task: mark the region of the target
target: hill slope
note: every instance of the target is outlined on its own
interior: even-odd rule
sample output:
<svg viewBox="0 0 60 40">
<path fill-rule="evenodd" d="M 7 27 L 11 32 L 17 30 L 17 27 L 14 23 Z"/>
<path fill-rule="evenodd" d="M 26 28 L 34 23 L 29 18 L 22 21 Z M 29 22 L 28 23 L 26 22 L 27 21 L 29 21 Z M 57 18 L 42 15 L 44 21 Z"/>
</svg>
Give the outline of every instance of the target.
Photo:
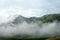
<svg viewBox="0 0 60 40">
<path fill-rule="evenodd" d="M 60 21 L 60 14 L 48 14 L 50 15 L 45 15 L 42 17 L 33 17 L 27 18 L 19 15 L 14 21 L 13 23 L 15 23 L 15 24 L 24 22 L 24 21 L 28 23 L 33 23 L 31 22 L 36 23 L 41 22 L 46 23 L 47 22 L 51 22 L 56 21 L 54 20 Z"/>
</svg>

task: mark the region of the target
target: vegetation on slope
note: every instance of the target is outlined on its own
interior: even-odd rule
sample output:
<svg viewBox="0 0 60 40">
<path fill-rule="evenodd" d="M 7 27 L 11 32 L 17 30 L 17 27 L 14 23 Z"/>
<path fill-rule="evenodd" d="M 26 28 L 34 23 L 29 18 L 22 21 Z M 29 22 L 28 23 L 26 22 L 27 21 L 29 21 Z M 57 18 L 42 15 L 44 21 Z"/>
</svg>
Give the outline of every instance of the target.
<svg viewBox="0 0 60 40">
<path fill-rule="evenodd" d="M 60 21 L 60 14 L 49 14 L 51 15 L 46 15 L 42 17 L 41 16 L 41 21 L 45 23 L 46 22 L 52 22 L 56 20 L 56 21 Z"/>
<path fill-rule="evenodd" d="M 50 15 L 45 15 L 42 17 L 33 17 L 27 18 L 22 16 L 18 16 L 14 21 L 13 23 L 16 24 L 24 22 L 24 21 L 28 23 L 38 23 L 39 25 L 40 22 L 45 23 L 56 21 L 58 21 L 59 23 L 60 19 L 60 14 L 48 14 Z M 60 36 L 59 35 L 55 37 L 46 38 L 48 39 L 44 38 L 40 38 L 36 39 L 36 38 L 30 40 L 36 40 L 34 39 L 39 40 L 60 40 Z M 14 38 L 14 40 L 15 40 L 15 39 Z M 23 40 L 24 40 L 24 39 L 23 38 Z"/>
</svg>

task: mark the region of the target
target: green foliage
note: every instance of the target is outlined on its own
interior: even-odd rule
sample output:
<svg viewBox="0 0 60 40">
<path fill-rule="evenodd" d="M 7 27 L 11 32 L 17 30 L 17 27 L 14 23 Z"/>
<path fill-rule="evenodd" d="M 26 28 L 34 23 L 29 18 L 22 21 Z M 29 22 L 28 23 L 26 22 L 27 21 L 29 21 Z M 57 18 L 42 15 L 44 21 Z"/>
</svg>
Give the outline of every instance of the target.
<svg viewBox="0 0 60 40">
<path fill-rule="evenodd" d="M 60 14 L 49 14 L 51 15 L 46 15 L 42 17 L 41 16 L 41 20 L 43 23 L 48 22 L 52 22 L 56 20 L 56 21 L 60 21 Z"/>
<path fill-rule="evenodd" d="M 43 23 L 51 22 L 56 21 L 54 20 L 60 21 L 60 14 L 48 14 L 50 15 L 45 15 L 42 17 L 33 17 L 27 18 L 22 16 L 18 16 L 14 21 L 13 23 L 15 24 L 24 22 L 24 21 L 28 23 L 40 23 L 41 20 Z"/>
</svg>

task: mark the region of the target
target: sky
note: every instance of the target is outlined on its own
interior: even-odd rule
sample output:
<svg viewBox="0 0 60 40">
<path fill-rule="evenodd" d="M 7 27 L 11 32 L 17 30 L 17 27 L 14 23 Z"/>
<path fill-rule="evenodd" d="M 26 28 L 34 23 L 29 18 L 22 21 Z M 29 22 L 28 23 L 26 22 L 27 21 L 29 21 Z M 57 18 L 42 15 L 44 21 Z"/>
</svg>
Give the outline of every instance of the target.
<svg viewBox="0 0 60 40">
<path fill-rule="evenodd" d="M 47 14 L 60 13 L 60 0 L 0 0 L 0 15 L 1 17 L 0 18 L 4 17 L 8 17 L 12 15 L 21 15 L 26 17 L 30 17 L 35 16 L 40 17 Z"/>
</svg>

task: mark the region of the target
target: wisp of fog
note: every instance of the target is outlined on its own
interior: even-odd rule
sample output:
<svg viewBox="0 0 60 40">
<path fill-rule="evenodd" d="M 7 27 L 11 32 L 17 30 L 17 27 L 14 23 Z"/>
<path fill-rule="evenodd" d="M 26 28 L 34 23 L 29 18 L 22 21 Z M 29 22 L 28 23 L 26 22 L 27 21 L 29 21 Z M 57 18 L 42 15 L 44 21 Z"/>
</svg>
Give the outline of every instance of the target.
<svg viewBox="0 0 60 40">
<path fill-rule="evenodd" d="M 28 25 L 28 23 L 24 21 L 24 22 L 18 24 L 14 24 L 9 21 L 10 22 L 5 22 L 0 24 L 0 37 L 11 38 L 12 37 L 21 38 L 25 37 L 26 38 L 35 38 L 46 37 L 50 37 L 51 36 L 52 37 L 60 34 L 60 22 L 56 21 L 55 21 L 51 23 L 40 23 L 43 25 L 40 26 L 36 23 L 29 23 Z M 8 19 L 7 18 L 7 20 L 8 20 Z M 13 20 L 14 20 L 14 19 L 13 18 Z"/>
</svg>

